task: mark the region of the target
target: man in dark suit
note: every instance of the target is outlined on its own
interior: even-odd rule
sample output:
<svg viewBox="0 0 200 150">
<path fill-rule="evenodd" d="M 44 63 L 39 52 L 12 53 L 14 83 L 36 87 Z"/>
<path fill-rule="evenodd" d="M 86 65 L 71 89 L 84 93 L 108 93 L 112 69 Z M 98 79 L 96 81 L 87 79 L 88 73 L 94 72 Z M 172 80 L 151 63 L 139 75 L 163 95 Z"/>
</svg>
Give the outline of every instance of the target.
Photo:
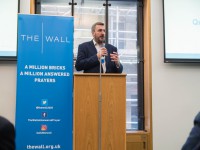
<svg viewBox="0 0 200 150">
<path fill-rule="evenodd" d="M 84 71 L 84 73 L 99 73 L 100 71 L 100 62 L 103 57 L 105 57 L 105 66 L 102 66 L 101 71 L 101 72 L 110 73 L 122 73 L 123 69 L 123 67 L 119 60 L 118 54 L 117 52 L 117 48 L 110 44 L 108 44 L 104 45 L 105 37 L 105 28 L 104 23 L 100 22 L 98 22 L 94 24 L 91 29 L 93 37 L 93 40 L 80 44 L 78 48 L 78 52 L 77 59 L 75 67 L 77 71 Z"/>
<path fill-rule="evenodd" d="M 15 130 L 13 124 L 9 121 L 3 117 L 0 116 L 0 150 L 15 150 Z"/>
<path fill-rule="evenodd" d="M 182 150 L 200 150 L 200 111 L 195 118 L 194 121 L 194 125 L 190 133 L 188 138 L 187 139 L 185 144 L 183 145 Z"/>
</svg>

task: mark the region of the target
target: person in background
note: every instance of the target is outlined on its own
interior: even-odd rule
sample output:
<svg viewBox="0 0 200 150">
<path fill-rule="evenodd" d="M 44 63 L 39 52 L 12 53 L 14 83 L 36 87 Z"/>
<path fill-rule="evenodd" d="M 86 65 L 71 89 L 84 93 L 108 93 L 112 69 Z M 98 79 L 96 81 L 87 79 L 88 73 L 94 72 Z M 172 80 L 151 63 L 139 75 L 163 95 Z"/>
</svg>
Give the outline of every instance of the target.
<svg viewBox="0 0 200 150">
<path fill-rule="evenodd" d="M 200 150 L 200 111 L 196 116 L 194 120 L 194 125 L 191 131 L 190 132 L 190 133 L 185 143 L 182 148 L 182 150 Z"/>
<path fill-rule="evenodd" d="M 77 71 L 82 71 L 82 69 L 84 73 L 99 73 L 100 71 L 100 60 L 102 64 L 101 71 L 101 72 L 108 73 L 122 73 L 123 69 L 123 67 L 121 63 L 120 62 L 119 57 L 117 52 L 117 48 L 110 44 L 104 44 L 105 40 L 105 28 L 104 23 L 100 22 L 96 22 L 92 27 L 91 30 L 93 38 L 91 41 L 86 42 L 79 45 L 78 49 L 78 53 L 76 62 L 75 67 Z M 104 58 L 106 59 L 102 62 L 101 59 Z"/>
<path fill-rule="evenodd" d="M 1 116 L 0 117 L 0 150 L 15 150 L 15 130 L 13 124 L 5 118 Z"/>
</svg>

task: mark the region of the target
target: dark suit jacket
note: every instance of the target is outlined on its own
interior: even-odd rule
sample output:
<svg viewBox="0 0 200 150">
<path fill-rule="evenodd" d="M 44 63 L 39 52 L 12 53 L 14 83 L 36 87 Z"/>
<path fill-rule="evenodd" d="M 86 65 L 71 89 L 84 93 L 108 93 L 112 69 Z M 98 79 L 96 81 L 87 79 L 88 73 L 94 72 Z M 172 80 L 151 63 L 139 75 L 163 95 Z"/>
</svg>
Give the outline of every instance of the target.
<svg viewBox="0 0 200 150">
<path fill-rule="evenodd" d="M 195 118 L 194 121 L 194 126 L 191 131 L 188 138 L 187 139 L 185 144 L 183 145 L 182 150 L 200 150 L 200 111 Z"/>
<path fill-rule="evenodd" d="M 79 45 L 78 50 L 78 54 L 75 67 L 77 71 L 81 71 L 84 70 L 84 73 L 99 73 L 100 71 L 100 63 L 96 54 L 97 54 L 97 51 L 94 45 L 93 41 L 89 41 Z M 106 65 L 106 73 L 122 73 L 123 69 L 123 67 L 121 63 L 119 68 L 116 67 L 115 63 L 111 61 L 110 57 L 110 53 L 117 52 L 117 48 L 109 44 L 108 44 L 104 46 L 106 47 L 108 52 L 108 56 L 105 57 Z M 102 68 L 101 70 L 103 70 Z"/>
<path fill-rule="evenodd" d="M 15 150 L 15 130 L 13 124 L 6 119 L 0 116 L 0 150 Z"/>
</svg>

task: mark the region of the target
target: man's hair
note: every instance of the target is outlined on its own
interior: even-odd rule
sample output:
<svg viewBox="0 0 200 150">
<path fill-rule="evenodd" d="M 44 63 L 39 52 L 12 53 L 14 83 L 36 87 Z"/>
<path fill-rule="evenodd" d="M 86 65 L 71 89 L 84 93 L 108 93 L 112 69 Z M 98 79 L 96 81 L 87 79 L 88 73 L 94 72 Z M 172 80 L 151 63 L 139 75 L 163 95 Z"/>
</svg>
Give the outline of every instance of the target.
<svg viewBox="0 0 200 150">
<path fill-rule="evenodd" d="M 91 30 L 92 34 L 95 30 L 96 25 L 103 25 L 104 27 L 104 23 L 102 22 L 97 22 L 93 24 Z"/>
</svg>

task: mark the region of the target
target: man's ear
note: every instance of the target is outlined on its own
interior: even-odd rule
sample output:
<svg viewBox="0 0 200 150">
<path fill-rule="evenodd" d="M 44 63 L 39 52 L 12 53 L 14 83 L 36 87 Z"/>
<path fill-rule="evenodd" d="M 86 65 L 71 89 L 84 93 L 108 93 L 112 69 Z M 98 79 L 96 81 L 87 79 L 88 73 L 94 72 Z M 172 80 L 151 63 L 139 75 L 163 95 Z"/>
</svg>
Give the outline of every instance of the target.
<svg viewBox="0 0 200 150">
<path fill-rule="evenodd" d="M 92 32 L 92 36 L 94 37 L 95 36 L 95 32 Z"/>
</svg>

